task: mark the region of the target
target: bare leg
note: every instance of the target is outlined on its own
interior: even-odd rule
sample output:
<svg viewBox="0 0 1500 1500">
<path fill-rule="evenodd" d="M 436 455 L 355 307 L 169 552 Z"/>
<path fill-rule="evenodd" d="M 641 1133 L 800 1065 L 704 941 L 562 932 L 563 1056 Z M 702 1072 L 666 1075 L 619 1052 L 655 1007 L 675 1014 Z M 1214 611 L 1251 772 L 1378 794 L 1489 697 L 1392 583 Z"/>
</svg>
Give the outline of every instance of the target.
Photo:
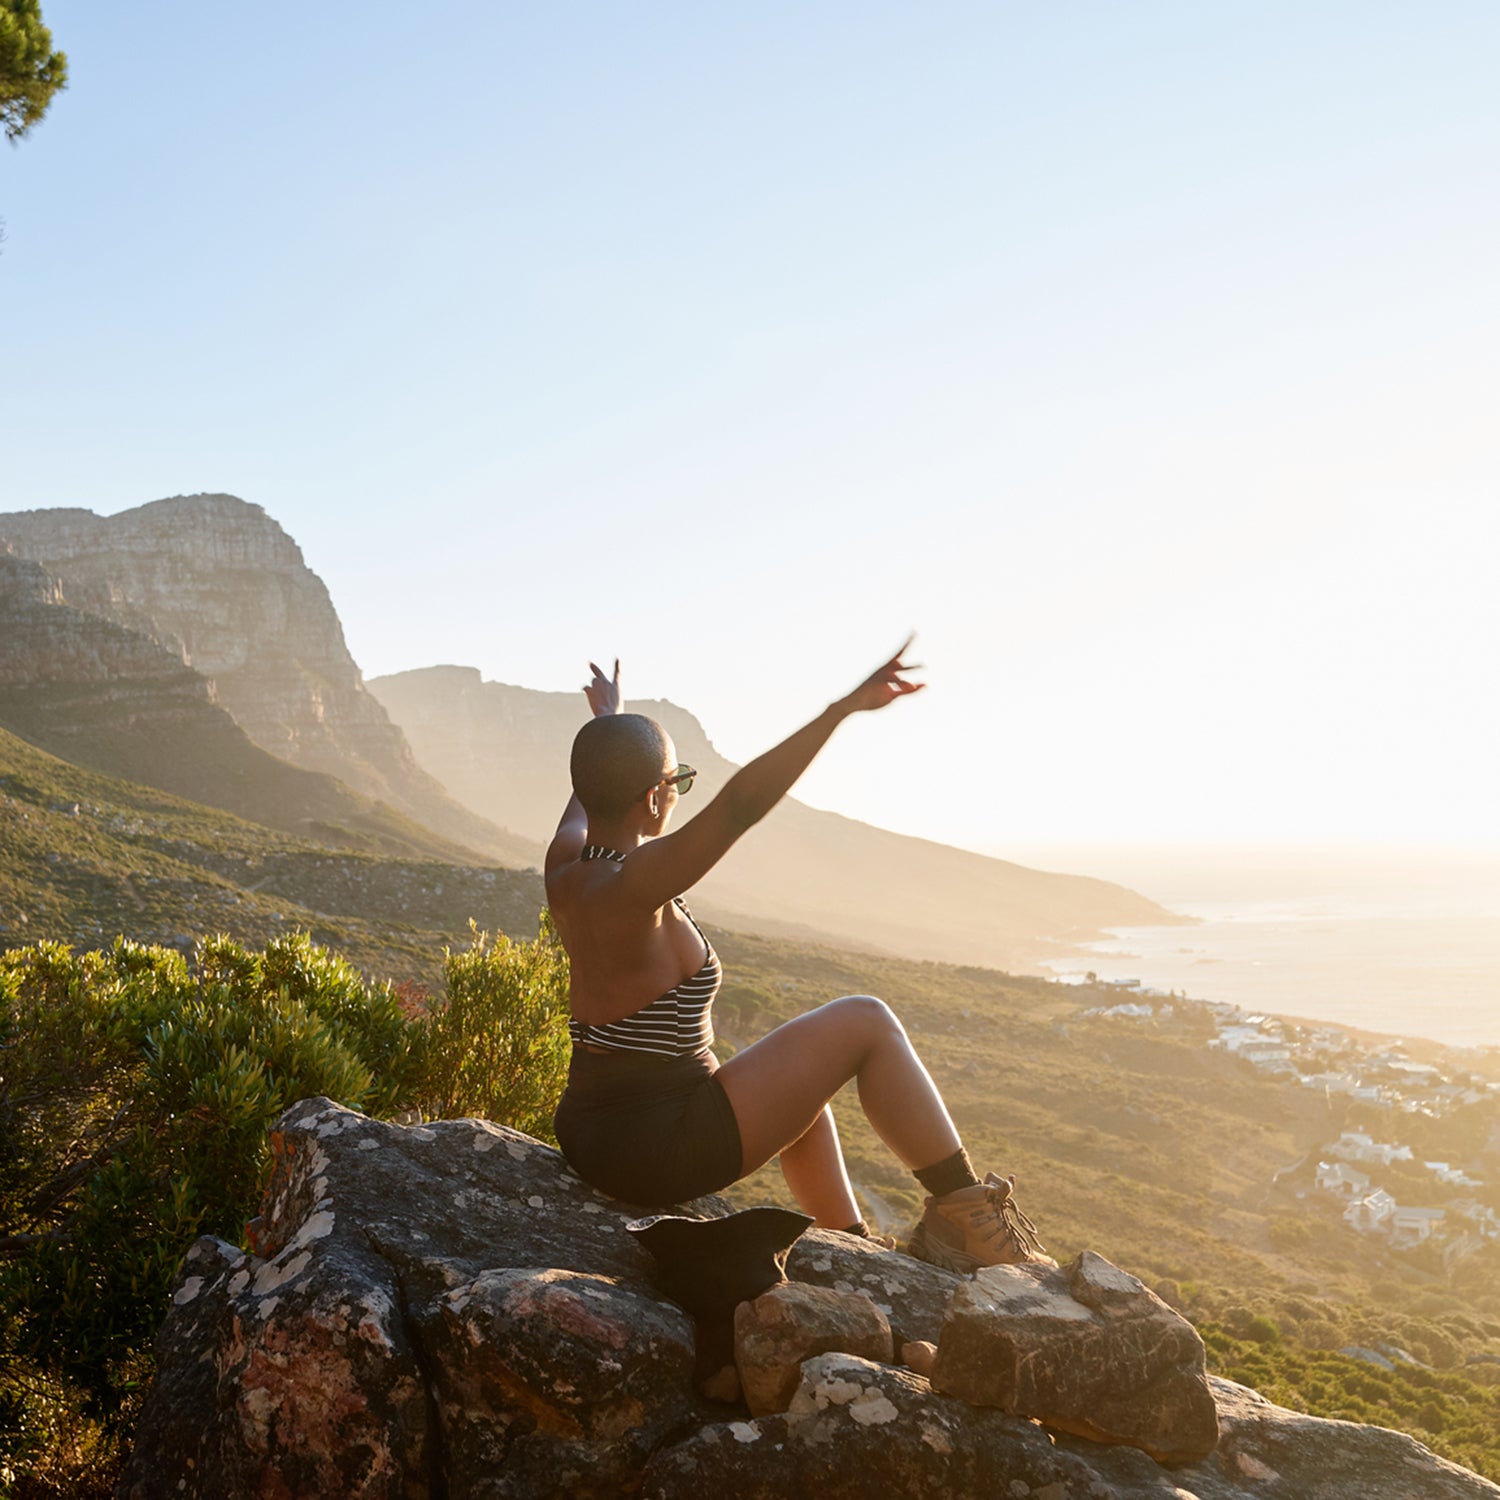
<svg viewBox="0 0 1500 1500">
<path fill-rule="evenodd" d="M 814 1217 L 817 1227 L 843 1230 L 853 1225 L 862 1218 L 846 1170 L 832 1110 L 826 1105 L 816 1117 L 811 1127 L 797 1140 L 783 1148 L 779 1155 L 779 1164 L 784 1178 L 800 1208 Z"/>
<path fill-rule="evenodd" d="M 867 995 L 836 1000 L 781 1026 L 722 1065 L 718 1073 L 739 1125 L 743 1149 L 742 1173 L 748 1174 L 807 1134 L 826 1104 L 844 1083 L 857 1078 L 861 1105 L 875 1130 L 906 1166 L 915 1170 L 943 1161 L 959 1150 L 962 1144 L 934 1083 L 918 1057 L 898 1019 L 883 1002 Z M 829 1181 L 817 1193 L 833 1192 L 835 1185 Z"/>
</svg>

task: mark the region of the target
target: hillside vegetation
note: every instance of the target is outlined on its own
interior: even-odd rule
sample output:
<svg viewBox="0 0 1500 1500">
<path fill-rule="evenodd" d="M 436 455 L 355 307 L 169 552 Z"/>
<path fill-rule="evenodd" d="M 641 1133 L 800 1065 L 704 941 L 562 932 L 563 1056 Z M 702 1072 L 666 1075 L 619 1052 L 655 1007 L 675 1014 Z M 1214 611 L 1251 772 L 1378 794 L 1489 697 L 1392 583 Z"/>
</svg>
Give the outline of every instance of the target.
<svg viewBox="0 0 1500 1500">
<path fill-rule="evenodd" d="M 493 1085 L 532 1030 L 506 1022 L 486 976 L 494 953 L 537 954 L 537 984 L 558 1002 L 566 975 L 533 945 L 472 944 L 469 923 L 530 938 L 542 900 L 536 875 L 329 851 L 175 798 L 79 770 L 0 733 L 0 941 L 10 988 L 0 988 L 0 1243 L 6 1246 L 0 1330 L 21 1362 L 0 1404 L 9 1453 L 33 1453 L 34 1494 L 85 1493 L 88 1464 L 110 1468 L 108 1437 L 69 1459 L 62 1433 L 129 1419 L 139 1382 L 149 1373 L 148 1337 L 186 1244 L 205 1227 L 242 1242 L 256 1203 L 260 1141 L 273 1111 L 302 1091 L 324 1091 L 375 1111 L 490 1112 L 542 1129 L 561 1078 L 559 1050 L 533 1061 L 529 1100 Z M 1215 1367 L 1300 1410 L 1401 1426 L 1448 1457 L 1500 1479 L 1500 1254 L 1492 1244 L 1448 1265 L 1437 1252 L 1400 1255 L 1352 1230 L 1301 1189 L 1318 1147 L 1368 1116 L 1206 1046 L 1213 1024 L 1203 1008 L 1179 1003 L 1169 1021 L 1084 1016 L 1101 995 L 984 969 L 913 961 L 715 930 L 728 975 L 717 1007 L 721 1055 L 747 1045 L 775 1024 L 841 993 L 878 993 L 900 1013 L 947 1097 L 977 1165 L 1018 1175 L 1021 1201 L 1059 1259 L 1091 1247 L 1142 1277 L 1199 1324 Z M 835 1104 L 853 1175 L 870 1218 L 904 1235 L 921 1207 L 917 1183 L 869 1132 L 852 1093 Z M 83 1208 L 100 1230 L 135 1223 L 136 1233 L 107 1236 L 80 1285 L 130 1285 L 131 1295 L 110 1294 L 105 1325 L 68 1315 L 66 1262 L 17 1254 Z M 1416 1121 L 1422 1152 L 1500 1180 L 1500 1125 L 1493 1096 L 1449 1117 Z M 732 1190 L 735 1202 L 789 1201 L 771 1167 Z"/>
<path fill-rule="evenodd" d="M 330 849 L 137 784 L 79 769 L 0 729 L 0 945 L 48 938 L 86 947 L 108 945 L 118 933 L 188 951 L 202 933 L 230 932 L 256 947 L 285 932 L 304 931 L 372 974 L 430 985 L 440 980 L 443 946 L 466 940 L 470 922 L 519 937 L 533 932 L 543 896 L 536 873 Z"/>
</svg>

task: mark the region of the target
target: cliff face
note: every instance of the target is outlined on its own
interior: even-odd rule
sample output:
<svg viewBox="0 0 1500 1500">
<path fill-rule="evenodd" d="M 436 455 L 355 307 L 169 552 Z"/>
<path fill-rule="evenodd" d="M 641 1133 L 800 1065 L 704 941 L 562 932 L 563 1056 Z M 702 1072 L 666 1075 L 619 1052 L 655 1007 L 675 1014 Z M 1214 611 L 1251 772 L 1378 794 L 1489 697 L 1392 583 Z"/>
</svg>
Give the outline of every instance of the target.
<svg viewBox="0 0 1500 1500">
<path fill-rule="evenodd" d="M 20 557 L 41 563 L 58 581 L 72 608 L 148 637 L 212 684 L 215 698 L 256 745 L 294 766 L 336 777 L 357 792 L 386 802 L 447 838 L 505 863 L 530 864 L 538 851 L 458 806 L 415 762 L 403 734 L 365 689 L 325 586 L 307 566 L 297 545 L 260 507 L 227 495 L 198 495 L 161 500 L 105 518 L 81 509 L 28 511 L 0 515 L 0 535 Z"/>
<path fill-rule="evenodd" d="M 336 775 L 374 796 L 389 776 L 415 771 L 402 736 L 364 689 L 325 586 L 306 565 L 296 544 L 261 508 L 226 495 L 200 495 L 159 501 L 106 518 L 83 510 L 33 511 L 0 516 L 0 532 L 20 556 L 37 560 L 57 575 L 73 607 L 146 633 L 175 650 L 198 673 L 215 681 L 219 700 L 254 741 L 285 760 Z"/>
<path fill-rule="evenodd" d="M 884 830 L 787 799 L 697 888 L 706 912 L 732 926 L 788 935 L 811 932 L 909 957 L 1024 969 L 1052 945 L 1085 939 L 1108 927 L 1179 920 L 1134 891 L 1103 880 L 1045 872 Z M 588 712 L 582 694 L 546 693 L 483 680 L 474 669 L 446 666 L 376 678 L 368 687 L 406 733 L 419 761 L 474 811 L 539 840 L 547 838 L 569 794 L 568 761 L 571 739 Z M 625 705 L 660 721 L 673 738 L 679 758 L 699 770 L 701 779 L 680 812 L 687 817 L 717 792 L 737 768 L 715 750 L 697 719 L 677 705 L 658 700 Z"/>
<path fill-rule="evenodd" d="M 124 698 L 137 689 L 154 702 L 165 692 L 199 703 L 212 702 L 211 684 L 185 665 L 182 656 L 141 633 L 68 607 L 59 581 L 38 564 L 0 550 L 0 689 L 71 682 L 92 684 L 101 692 Z"/>
<path fill-rule="evenodd" d="M 387 853 L 473 861 L 475 855 L 326 775 L 289 765 L 257 746 L 215 700 L 214 684 L 184 663 L 181 648 L 165 645 L 146 633 L 70 606 L 58 581 L 37 563 L 0 551 L 0 726 L 71 764 L 189 798 L 316 841 Z"/>
</svg>

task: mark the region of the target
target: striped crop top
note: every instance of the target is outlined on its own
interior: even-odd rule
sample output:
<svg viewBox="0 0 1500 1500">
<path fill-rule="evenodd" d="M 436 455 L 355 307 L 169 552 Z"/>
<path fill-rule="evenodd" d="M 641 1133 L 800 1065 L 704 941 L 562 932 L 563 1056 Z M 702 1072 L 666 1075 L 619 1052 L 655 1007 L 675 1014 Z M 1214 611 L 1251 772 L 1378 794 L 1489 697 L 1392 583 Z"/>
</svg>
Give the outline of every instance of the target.
<svg viewBox="0 0 1500 1500">
<path fill-rule="evenodd" d="M 676 897 L 676 903 L 704 941 L 707 956 L 701 968 L 672 989 L 640 1009 L 616 1021 L 597 1025 L 570 1018 L 569 1033 L 574 1045 L 585 1045 L 613 1051 L 642 1053 L 671 1058 L 693 1056 L 708 1050 L 715 1042 L 710 1010 L 723 976 L 718 957 L 681 897 Z M 581 855 L 582 860 L 605 859 L 622 862 L 626 856 L 602 846 L 588 844 Z"/>
</svg>

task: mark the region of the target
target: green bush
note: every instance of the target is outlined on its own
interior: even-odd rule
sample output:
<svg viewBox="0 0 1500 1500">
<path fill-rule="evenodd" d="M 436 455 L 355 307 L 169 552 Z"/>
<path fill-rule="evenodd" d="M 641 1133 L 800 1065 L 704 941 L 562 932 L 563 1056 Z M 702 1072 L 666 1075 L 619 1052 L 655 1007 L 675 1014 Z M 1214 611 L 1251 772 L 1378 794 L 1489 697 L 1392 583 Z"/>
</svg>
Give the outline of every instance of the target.
<svg viewBox="0 0 1500 1500">
<path fill-rule="evenodd" d="M 566 1069 L 567 964 L 546 920 L 536 943 L 515 943 L 477 933 L 469 949 L 446 955 L 447 996 L 421 1008 L 298 935 L 276 939 L 259 953 L 221 936 L 200 943 L 192 970 L 179 953 L 120 940 L 107 952 L 73 953 L 65 944 L 43 943 L 0 954 L 0 1493 L 9 1470 L 37 1478 L 36 1465 L 57 1461 L 61 1434 L 93 1420 L 104 1433 L 124 1419 L 150 1370 L 149 1347 L 187 1247 L 204 1232 L 242 1243 L 245 1222 L 255 1213 L 269 1167 L 267 1127 L 299 1098 L 323 1095 L 380 1117 L 418 1109 L 430 1117 L 475 1114 L 545 1135 Z"/>
<path fill-rule="evenodd" d="M 419 1106 L 428 1118 L 480 1117 L 506 1123 L 540 1138 L 553 1141 L 551 1117 L 565 1080 L 569 1049 L 567 957 L 545 912 L 537 941 L 522 943 L 476 931 L 469 949 L 445 955 L 445 999 L 431 1006 L 424 1023 L 424 1077 Z"/>
<path fill-rule="evenodd" d="M 204 944 L 195 976 L 178 954 L 119 940 L 110 952 L 75 955 L 62 945 L 42 944 L 0 957 L 4 1069 L 0 1081 L 0 1287 L 6 1352 L 77 1381 L 106 1412 L 122 1397 L 118 1362 L 145 1345 L 158 1322 L 182 1255 L 197 1233 L 210 1232 L 238 1240 L 265 1176 L 267 1126 L 297 1098 L 324 1093 L 354 1107 L 386 1110 L 408 1101 L 416 1090 L 420 1047 L 388 992 L 299 936 L 276 940 L 259 956 L 221 938 Z"/>
</svg>

